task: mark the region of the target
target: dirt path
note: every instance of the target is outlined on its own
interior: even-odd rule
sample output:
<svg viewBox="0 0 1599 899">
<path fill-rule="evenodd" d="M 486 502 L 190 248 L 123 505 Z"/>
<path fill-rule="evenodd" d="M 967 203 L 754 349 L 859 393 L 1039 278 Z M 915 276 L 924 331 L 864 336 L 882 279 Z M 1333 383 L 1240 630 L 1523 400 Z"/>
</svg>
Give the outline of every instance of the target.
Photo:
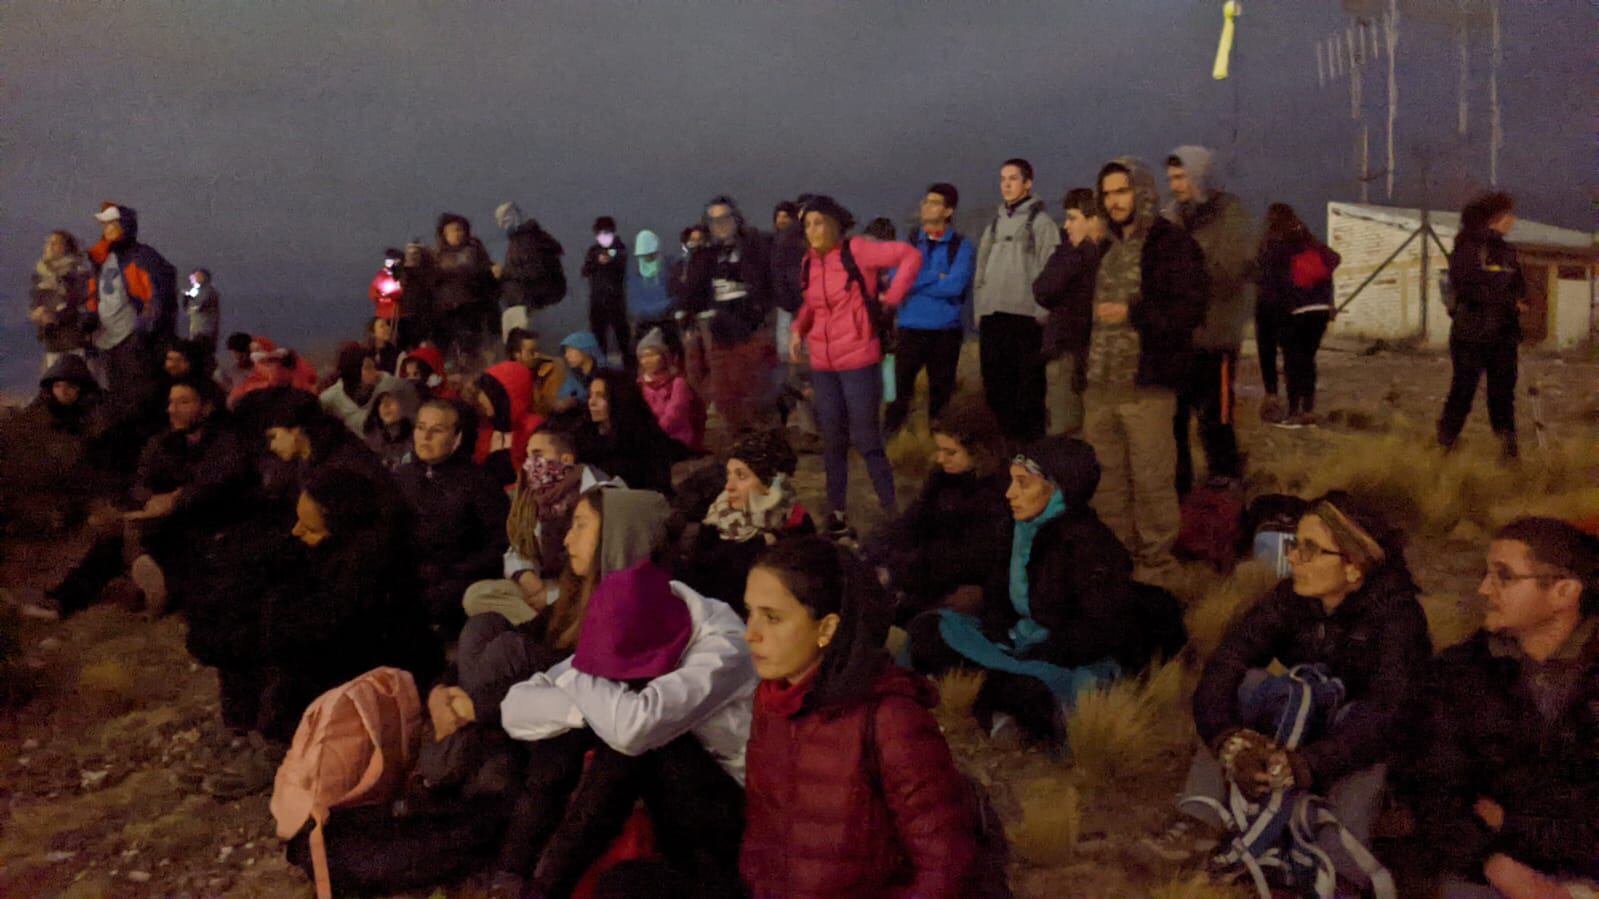
<svg viewBox="0 0 1599 899">
<path fill-rule="evenodd" d="M 215 676 L 188 659 L 178 618 L 150 622 L 121 609 L 102 606 L 60 624 L 25 623 L 19 636 L 42 684 L 34 700 L 0 718 L 0 896 L 309 896 L 305 879 L 284 862 L 263 794 L 232 802 L 217 802 L 194 787 L 205 772 L 217 713 Z M 1147 896 L 1167 873 L 1146 871 L 1130 852 L 1136 837 L 1158 828 L 1186 765 L 1185 749 L 1161 756 L 1158 775 L 1070 796 L 1081 808 L 1059 858 L 1044 864 L 1018 863 L 1013 880 L 1021 896 L 1076 897 Z M 1368 357 L 1330 350 L 1322 356 L 1322 413 L 1367 428 L 1418 428 L 1433 420 L 1447 385 L 1448 365 L 1442 357 L 1387 354 Z M 952 746 L 1013 820 L 1038 790 L 1072 784 L 1069 769 L 1039 753 L 997 752 L 959 718 L 947 720 Z M 1346 427 L 1288 431 L 1261 427 L 1253 412 L 1259 398 L 1258 377 L 1247 360 L 1241 376 L 1240 431 L 1254 470 L 1323 465 L 1361 445 Z M 1595 401 L 1599 363 L 1534 358 L 1523 365 L 1523 385 L 1541 381 L 1544 418 L 1552 441 L 1596 446 Z M 1468 533 L 1419 537 L 1409 555 L 1425 593 L 1466 599 L 1461 608 L 1469 615 L 1482 546 Z M 60 576 L 82 547 L 69 540 L 48 544 L 10 543 L 0 560 L 0 586 L 42 589 Z M 798 485 L 808 506 L 821 509 L 820 458 L 804 456 Z M 852 468 L 852 513 L 861 525 L 872 524 L 866 476 L 857 459 Z M 1529 453 L 1536 442 L 1524 391 L 1519 414 Z M 1479 406 L 1466 439 L 1479 444 L 1489 439 Z M 1430 458 L 1418 442 L 1412 464 L 1425 466 Z M 918 486 L 907 478 L 901 484 L 903 503 Z"/>
</svg>

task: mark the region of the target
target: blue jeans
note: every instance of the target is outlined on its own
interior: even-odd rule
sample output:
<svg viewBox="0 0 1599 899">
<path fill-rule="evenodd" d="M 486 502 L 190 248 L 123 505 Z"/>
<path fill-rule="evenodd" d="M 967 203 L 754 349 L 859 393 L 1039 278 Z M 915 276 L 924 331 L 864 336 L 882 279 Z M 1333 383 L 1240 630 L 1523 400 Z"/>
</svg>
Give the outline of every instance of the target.
<svg viewBox="0 0 1599 899">
<path fill-rule="evenodd" d="M 892 513 L 895 506 L 895 488 L 892 469 L 886 454 L 880 420 L 882 386 L 881 365 L 875 364 L 842 372 L 813 371 L 812 376 L 818 425 L 822 435 L 827 498 L 831 511 L 843 512 L 847 509 L 848 452 L 852 444 L 863 458 L 881 506 Z"/>
</svg>

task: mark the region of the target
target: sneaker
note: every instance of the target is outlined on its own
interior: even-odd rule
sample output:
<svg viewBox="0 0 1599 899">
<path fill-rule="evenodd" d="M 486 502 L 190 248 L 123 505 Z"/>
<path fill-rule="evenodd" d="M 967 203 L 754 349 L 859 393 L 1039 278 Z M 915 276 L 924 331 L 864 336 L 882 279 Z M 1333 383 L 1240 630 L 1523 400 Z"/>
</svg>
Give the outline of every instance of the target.
<svg viewBox="0 0 1599 899">
<path fill-rule="evenodd" d="M 858 544 L 858 536 L 856 532 L 850 525 L 844 513 L 840 511 L 836 511 L 829 514 L 826 520 L 824 528 L 824 534 L 827 538 L 839 543 L 850 545 Z"/>
<path fill-rule="evenodd" d="M 147 553 L 136 558 L 130 567 L 130 577 L 143 595 L 145 610 L 151 617 L 159 617 L 166 611 L 168 596 L 164 575 L 160 567 Z"/>
<path fill-rule="evenodd" d="M 1141 839 L 1139 845 L 1145 853 L 1162 862 L 1181 864 L 1212 855 L 1221 846 L 1221 840 L 1214 829 L 1203 823 L 1183 817 L 1177 821 L 1166 831 L 1160 835 Z"/>
<path fill-rule="evenodd" d="M 1272 426 L 1280 429 L 1293 430 L 1301 429 L 1305 426 L 1298 420 L 1298 416 L 1291 416 L 1281 418 L 1275 421 L 1271 422 Z"/>
<path fill-rule="evenodd" d="M 1290 419 L 1295 422 L 1301 427 L 1309 427 L 1313 428 L 1319 426 L 1320 420 L 1314 413 L 1307 411 L 1303 411 L 1294 416 Z"/>
</svg>

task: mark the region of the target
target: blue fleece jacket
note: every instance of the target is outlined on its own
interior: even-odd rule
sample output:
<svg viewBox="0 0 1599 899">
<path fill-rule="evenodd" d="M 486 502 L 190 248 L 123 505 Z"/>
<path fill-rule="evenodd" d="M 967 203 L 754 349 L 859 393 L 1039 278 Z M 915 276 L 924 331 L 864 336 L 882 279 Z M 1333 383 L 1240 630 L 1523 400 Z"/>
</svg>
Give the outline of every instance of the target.
<svg viewBox="0 0 1599 899">
<path fill-rule="evenodd" d="M 976 244 L 963 236 L 953 258 L 949 255 L 948 242 L 957 232 L 947 230 L 942 239 L 935 241 L 919 231 L 912 242 L 923 256 L 923 264 L 898 313 L 897 323 L 900 328 L 918 330 L 959 330 L 962 326 L 962 308 L 974 275 Z"/>
<path fill-rule="evenodd" d="M 668 293 L 668 267 L 663 260 L 655 278 L 646 278 L 638 271 L 637 260 L 633 259 L 629 263 L 626 291 L 626 300 L 629 311 L 636 320 L 653 321 L 668 317 L 671 299 Z"/>
</svg>

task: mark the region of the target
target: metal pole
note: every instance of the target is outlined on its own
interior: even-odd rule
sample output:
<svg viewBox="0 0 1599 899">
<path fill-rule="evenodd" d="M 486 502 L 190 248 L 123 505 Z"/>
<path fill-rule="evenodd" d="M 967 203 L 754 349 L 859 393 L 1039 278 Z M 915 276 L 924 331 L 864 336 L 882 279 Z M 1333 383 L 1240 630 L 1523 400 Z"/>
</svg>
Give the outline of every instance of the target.
<svg viewBox="0 0 1599 899">
<path fill-rule="evenodd" d="M 1420 248 L 1421 281 L 1420 286 L 1420 339 L 1424 344 L 1427 338 L 1429 302 L 1429 289 L 1431 276 L 1430 265 L 1430 243 L 1423 238 Z M 1421 211 L 1421 226 L 1416 234 L 1425 234 L 1431 232 L 1429 206 L 1424 202 Z M 1425 180 L 1427 165 L 1423 162 L 1423 176 Z M 1423 189 L 1423 199 L 1426 200 L 1428 191 Z"/>
</svg>

